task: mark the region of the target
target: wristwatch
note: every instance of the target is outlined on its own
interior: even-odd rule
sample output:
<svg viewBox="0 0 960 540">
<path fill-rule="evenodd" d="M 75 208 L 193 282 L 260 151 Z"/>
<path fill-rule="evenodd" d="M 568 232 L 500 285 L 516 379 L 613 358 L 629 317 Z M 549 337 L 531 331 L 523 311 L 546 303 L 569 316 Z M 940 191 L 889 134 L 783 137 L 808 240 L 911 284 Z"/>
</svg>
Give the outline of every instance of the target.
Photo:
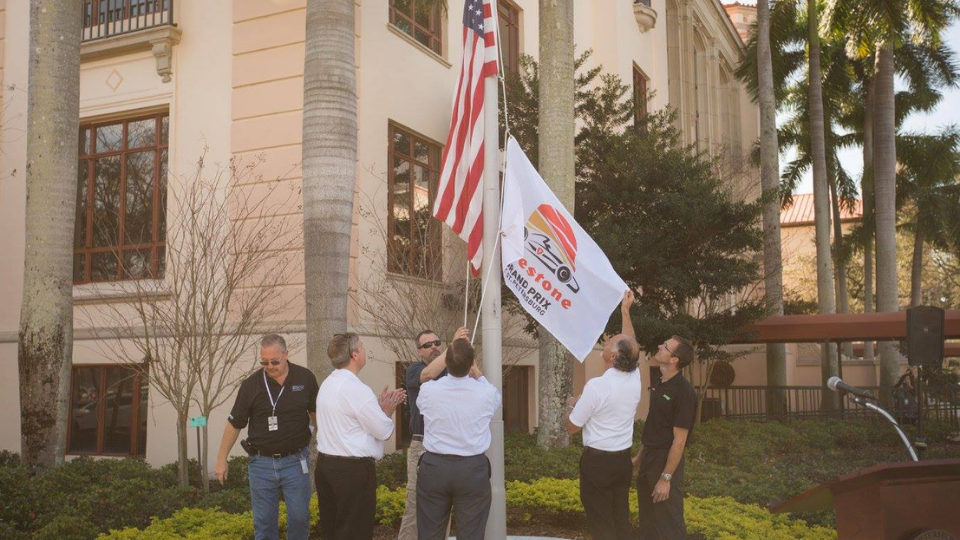
<svg viewBox="0 0 960 540">
<path fill-rule="evenodd" d="M 665 481 L 670 482 L 672 478 L 672 474 L 668 473 L 665 472 L 661 474 L 661 479 Z"/>
</svg>

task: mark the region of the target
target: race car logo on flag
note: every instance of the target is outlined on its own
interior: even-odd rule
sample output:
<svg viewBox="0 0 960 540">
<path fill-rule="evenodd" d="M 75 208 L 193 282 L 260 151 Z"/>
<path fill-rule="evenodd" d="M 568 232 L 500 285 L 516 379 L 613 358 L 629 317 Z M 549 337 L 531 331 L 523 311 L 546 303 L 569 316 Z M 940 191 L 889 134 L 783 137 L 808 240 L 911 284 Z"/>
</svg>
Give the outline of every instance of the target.
<svg viewBox="0 0 960 540">
<path fill-rule="evenodd" d="M 582 362 L 593 348 L 603 331 L 610 314 L 622 300 L 627 285 L 616 273 L 600 248 L 574 220 L 545 183 L 513 138 L 507 144 L 503 211 L 501 219 L 503 276 L 505 284 L 518 298 L 526 311 L 560 341 Z"/>
</svg>

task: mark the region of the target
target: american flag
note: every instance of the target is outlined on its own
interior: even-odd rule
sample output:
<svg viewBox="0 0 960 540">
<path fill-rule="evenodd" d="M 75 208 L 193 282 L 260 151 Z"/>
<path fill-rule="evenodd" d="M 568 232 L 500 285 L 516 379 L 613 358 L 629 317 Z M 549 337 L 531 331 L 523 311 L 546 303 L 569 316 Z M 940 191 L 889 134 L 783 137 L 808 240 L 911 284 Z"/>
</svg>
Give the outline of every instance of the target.
<svg viewBox="0 0 960 540">
<path fill-rule="evenodd" d="M 496 22 L 491 0 L 465 0 L 463 20 L 463 54 L 460 73 L 455 94 L 450 128 L 443 154 L 437 197 L 434 208 L 434 216 L 449 225 L 457 235 L 468 243 L 468 258 L 475 272 L 479 271 L 482 257 L 482 192 L 480 188 L 483 175 L 484 157 L 484 79 L 498 73 L 497 50 L 495 35 Z"/>
</svg>

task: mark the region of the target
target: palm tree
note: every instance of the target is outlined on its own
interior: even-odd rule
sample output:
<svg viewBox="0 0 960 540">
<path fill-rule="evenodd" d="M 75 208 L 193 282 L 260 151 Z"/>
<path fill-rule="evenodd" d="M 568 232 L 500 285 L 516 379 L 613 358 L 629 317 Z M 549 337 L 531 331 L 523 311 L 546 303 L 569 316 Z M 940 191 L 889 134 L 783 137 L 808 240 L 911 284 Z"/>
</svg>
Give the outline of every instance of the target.
<svg viewBox="0 0 960 540">
<path fill-rule="evenodd" d="M 773 66 L 771 44 L 771 25 L 769 0 L 758 0 L 757 7 L 758 14 L 756 40 L 757 54 L 757 73 L 760 115 L 760 131 L 761 184 L 765 200 L 763 208 L 765 301 L 768 316 L 783 315 L 782 262 L 780 223 L 779 176 L 779 150 L 776 125 L 776 100 L 774 89 Z M 766 345 L 767 385 L 777 387 L 787 386 L 785 343 Z M 782 397 L 770 394 L 768 400 L 768 413 L 783 410 Z"/>
<path fill-rule="evenodd" d="M 827 26 L 848 36 L 848 50 L 861 57 L 873 51 L 876 58 L 873 134 L 874 153 L 873 160 L 874 205 L 876 230 L 877 307 L 880 312 L 894 312 L 899 310 L 896 255 L 896 121 L 897 117 L 894 86 L 894 79 L 896 72 L 895 51 L 910 43 L 925 43 L 937 47 L 941 41 L 941 33 L 960 12 L 955 0 L 828 0 Z M 889 399 L 889 395 L 899 376 L 899 355 L 892 342 L 883 342 L 880 347 L 881 358 L 880 383 L 884 399 Z"/>
<path fill-rule="evenodd" d="M 575 178 L 575 106 L 574 50 L 573 35 L 573 0 L 541 0 L 539 10 L 540 35 L 539 96 L 539 171 L 564 206 L 572 212 L 574 208 Z M 573 393 L 573 360 L 569 352 L 545 329 L 539 328 L 539 353 L 540 358 L 539 381 L 540 394 L 538 444 L 542 447 L 568 446 L 569 438 L 564 425 L 565 400 Z"/>
<path fill-rule="evenodd" d="M 906 134 L 898 137 L 898 146 L 901 150 L 898 190 L 901 197 L 900 206 L 909 205 L 913 207 L 913 217 L 904 224 L 914 235 L 914 246 L 911 273 L 910 306 L 917 306 L 922 304 L 922 275 L 925 243 L 941 249 L 949 249 L 950 240 L 949 233 L 951 222 L 960 210 L 947 195 L 950 190 L 958 190 L 960 173 L 960 134 L 955 127 L 950 127 L 935 135 L 919 134 Z"/>
<path fill-rule="evenodd" d="M 807 0 L 808 46 L 810 134 L 810 143 L 813 168 L 813 185 L 814 195 L 817 291 L 818 301 L 818 312 L 822 314 L 831 314 L 836 312 L 836 300 L 834 288 L 834 277 L 830 244 L 830 212 L 829 187 L 827 178 L 826 145 L 824 129 L 824 117 L 823 98 L 820 63 L 820 44 L 817 0 Z M 823 382 L 839 373 L 835 348 L 832 344 L 824 343 L 821 352 L 821 368 Z M 824 392 L 824 407 L 832 408 L 833 395 Z"/>
<path fill-rule="evenodd" d="M 81 17 L 81 3 L 52 0 L 32 0 L 30 6 L 29 62 L 27 117 L 27 144 L 25 246 L 24 277 L 18 347 L 22 458 L 25 463 L 39 467 L 51 467 L 62 463 L 64 458 L 73 339 L 73 314 L 72 295 L 74 220 L 62 217 L 75 214 L 78 165 L 76 151 L 79 134 L 79 84 Z"/>
<path fill-rule="evenodd" d="M 332 371 L 326 355 L 327 343 L 332 334 L 346 332 L 350 250 L 356 176 L 357 136 L 357 107 L 355 45 L 355 0 L 308 0 L 306 14 L 306 48 L 304 72 L 303 141 L 303 201 L 307 355 L 308 365 L 321 381 Z"/>
</svg>

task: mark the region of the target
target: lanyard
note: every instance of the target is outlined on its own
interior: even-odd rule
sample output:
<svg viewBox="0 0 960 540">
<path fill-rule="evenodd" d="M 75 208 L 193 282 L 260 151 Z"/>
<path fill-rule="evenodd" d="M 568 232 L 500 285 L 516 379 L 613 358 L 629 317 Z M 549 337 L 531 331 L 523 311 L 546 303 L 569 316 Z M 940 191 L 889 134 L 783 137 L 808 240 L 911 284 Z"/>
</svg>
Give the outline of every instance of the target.
<svg viewBox="0 0 960 540">
<path fill-rule="evenodd" d="M 279 400 L 283 393 L 285 386 L 282 386 L 277 398 L 276 401 L 273 398 L 267 382 L 267 377 L 264 370 L 263 374 L 264 382 L 273 410 L 272 416 L 276 416 L 275 412 L 277 404 Z"/>
</svg>

